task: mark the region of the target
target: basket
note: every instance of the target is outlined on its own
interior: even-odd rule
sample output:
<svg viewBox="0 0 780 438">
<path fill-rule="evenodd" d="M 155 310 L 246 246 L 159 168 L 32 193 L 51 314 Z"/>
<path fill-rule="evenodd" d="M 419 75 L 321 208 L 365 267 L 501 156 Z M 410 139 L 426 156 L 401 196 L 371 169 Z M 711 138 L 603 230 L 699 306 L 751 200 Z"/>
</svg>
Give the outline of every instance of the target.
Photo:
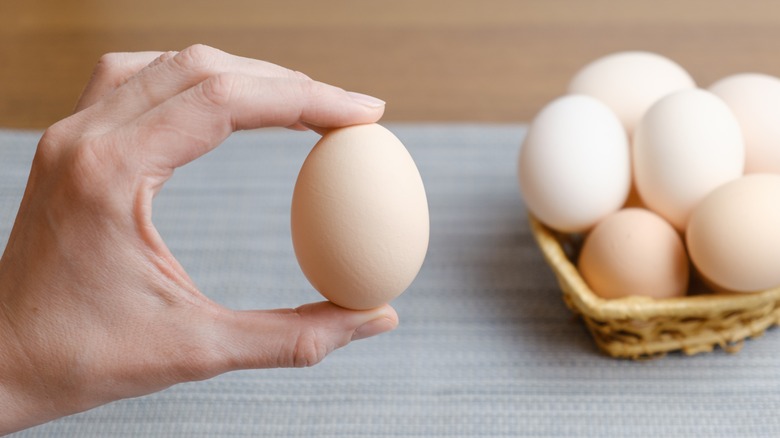
<svg viewBox="0 0 780 438">
<path fill-rule="evenodd" d="M 563 294 L 564 301 L 574 313 L 580 315 L 600 350 L 611 356 L 620 358 L 641 359 L 661 356 L 674 351 L 681 351 L 689 355 L 711 351 L 717 346 L 729 352 L 735 353 L 741 349 L 745 339 L 761 336 L 768 328 L 780 323 L 780 287 L 754 293 L 714 294 L 702 294 L 676 298 L 658 299 L 636 296 L 607 300 L 596 296 L 589 288 L 574 265 L 579 244 L 571 236 L 555 232 L 529 214 L 531 230 L 547 262 L 554 271 Z"/>
</svg>

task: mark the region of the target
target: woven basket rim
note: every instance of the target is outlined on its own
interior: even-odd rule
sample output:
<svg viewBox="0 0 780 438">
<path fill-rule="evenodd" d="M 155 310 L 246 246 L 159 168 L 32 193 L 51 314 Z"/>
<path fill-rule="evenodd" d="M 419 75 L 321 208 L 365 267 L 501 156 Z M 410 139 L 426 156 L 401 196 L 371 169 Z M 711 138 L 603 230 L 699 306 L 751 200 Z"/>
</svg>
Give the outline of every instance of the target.
<svg viewBox="0 0 780 438">
<path fill-rule="evenodd" d="M 621 319 L 648 320 L 659 317 L 673 317 L 705 318 L 714 314 L 741 310 L 747 307 L 755 307 L 780 301 L 780 287 L 758 292 L 723 294 L 718 293 L 659 299 L 648 297 L 632 296 L 615 299 L 605 299 L 598 296 L 590 289 L 572 262 L 566 255 L 562 246 L 551 229 L 543 224 L 529 212 L 528 217 L 532 233 L 548 263 L 559 277 L 566 281 L 570 287 L 570 298 L 579 311 L 587 316 L 598 319 Z"/>
</svg>

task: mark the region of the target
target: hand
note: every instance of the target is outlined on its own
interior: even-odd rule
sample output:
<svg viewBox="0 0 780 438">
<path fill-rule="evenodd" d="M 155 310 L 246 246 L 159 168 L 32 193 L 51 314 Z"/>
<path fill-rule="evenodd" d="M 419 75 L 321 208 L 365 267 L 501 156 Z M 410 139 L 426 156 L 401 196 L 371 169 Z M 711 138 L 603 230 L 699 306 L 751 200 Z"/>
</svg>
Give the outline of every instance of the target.
<svg viewBox="0 0 780 438">
<path fill-rule="evenodd" d="M 151 222 L 152 199 L 177 168 L 213 149 L 235 130 L 273 126 L 328 128 L 376 121 L 383 115 L 384 103 L 371 97 L 341 90 L 270 63 L 233 56 L 205 46 L 194 46 L 177 53 L 107 54 L 100 62 L 73 115 L 49 128 L 40 140 L 19 212 L 0 264 L 0 435 L 119 399 L 151 393 L 181 382 L 205 379 L 235 369 L 314 365 L 330 352 L 354 340 L 394 329 L 398 318 L 390 305 L 366 311 L 347 310 L 326 302 L 307 304 L 296 309 L 243 311 L 227 310 L 204 296 L 175 259 Z"/>
</svg>

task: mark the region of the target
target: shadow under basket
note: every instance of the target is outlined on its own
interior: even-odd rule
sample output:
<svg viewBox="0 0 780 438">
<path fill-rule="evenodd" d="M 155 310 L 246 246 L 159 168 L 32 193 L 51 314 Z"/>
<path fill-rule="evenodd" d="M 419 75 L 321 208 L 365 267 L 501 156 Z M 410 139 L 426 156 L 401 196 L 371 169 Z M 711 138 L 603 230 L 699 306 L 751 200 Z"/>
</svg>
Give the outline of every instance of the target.
<svg viewBox="0 0 780 438">
<path fill-rule="evenodd" d="M 675 351 L 681 351 L 689 355 L 712 351 L 716 345 L 733 354 L 741 349 L 745 339 L 762 335 L 768 328 L 780 323 L 780 287 L 756 293 L 712 294 L 700 294 L 676 298 L 660 299 L 636 296 L 617 299 L 602 299 L 591 291 L 577 270 L 573 261 L 576 256 L 578 244 L 571 236 L 553 231 L 529 214 L 529 221 L 532 232 L 547 262 L 554 271 L 563 294 L 564 301 L 573 312 L 581 316 L 597 345 L 605 353 L 614 357 L 636 359 L 651 358 Z"/>
</svg>

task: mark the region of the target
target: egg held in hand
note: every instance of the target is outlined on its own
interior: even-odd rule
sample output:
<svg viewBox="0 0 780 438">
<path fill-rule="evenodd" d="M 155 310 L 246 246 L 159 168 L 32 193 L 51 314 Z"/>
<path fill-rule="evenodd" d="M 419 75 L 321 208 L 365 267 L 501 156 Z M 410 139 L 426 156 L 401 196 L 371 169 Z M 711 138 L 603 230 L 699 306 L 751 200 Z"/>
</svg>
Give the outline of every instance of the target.
<svg viewBox="0 0 780 438">
<path fill-rule="evenodd" d="M 310 152 L 301 169 L 294 190 L 291 213 L 291 228 L 294 250 L 302 271 L 315 289 L 333 303 L 350 309 L 369 309 L 387 303 L 405 291 L 419 272 L 426 254 L 429 237 L 429 213 L 423 182 L 412 158 L 401 142 L 388 130 L 376 123 L 336 129 L 325 134 Z"/>
<path fill-rule="evenodd" d="M 689 278 L 689 263 L 682 240 L 672 226 L 655 213 L 644 209 L 634 208 L 627 208 L 610 215 L 598 224 L 586 238 L 578 260 L 578 269 L 591 290 L 600 297 L 609 299 L 635 295 L 657 298 L 668 298 L 686 295 Z"/>
</svg>

